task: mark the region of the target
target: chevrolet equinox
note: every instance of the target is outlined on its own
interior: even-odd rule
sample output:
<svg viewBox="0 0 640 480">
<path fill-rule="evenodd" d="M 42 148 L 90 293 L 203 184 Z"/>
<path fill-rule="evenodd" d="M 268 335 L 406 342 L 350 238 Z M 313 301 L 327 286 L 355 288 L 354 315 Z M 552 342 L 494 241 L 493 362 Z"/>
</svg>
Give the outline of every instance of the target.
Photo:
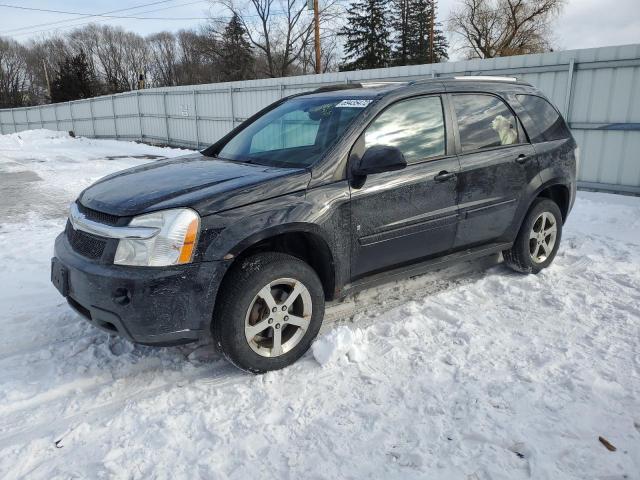
<svg viewBox="0 0 640 480">
<path fill-rule="evenodd" d="M 576 197 L 576 143 L 557 109 L 535 87 L 512 78 L 463 77 L 376 85 L 338 85 L 284 98 L 255 114 L 203 152 L 139 166 L 107 176 L 84 190 L 71 206 L 65 231 L 56 239 L 50 279 L 75 310 L 96 326 L 140 344 L 173 345 L 193 341 L 211 334 L 216 347 L 236 366 L 255 373 L 284 368 L 306 353 L 322 325 L 325 303 L 366 287 L 500 251 L 506 264 L 519 272 L 536 273 L 551 264 L 558 249 L 563 225 Z"/>
</svg>

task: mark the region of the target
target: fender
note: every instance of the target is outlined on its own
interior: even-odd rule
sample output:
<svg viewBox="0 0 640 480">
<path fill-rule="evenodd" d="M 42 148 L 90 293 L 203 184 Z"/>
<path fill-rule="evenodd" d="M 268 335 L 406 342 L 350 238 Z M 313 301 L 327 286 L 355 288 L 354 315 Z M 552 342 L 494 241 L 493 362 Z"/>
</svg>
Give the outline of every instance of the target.
<svg viewBox="0 0 640 480">
<path fill-rule="evenodd" d="M 324 285 L 327 298 L 332 298 L 345 282 L 344 275 L 340 264 L 336 265 L 336 252 L 325 231 L 316 225 L 305 222 L 292 222 L 287 224 L 277 225 L 254 231 L 235 243 L 227 243 L 230 247 L 218 252 L 216 256 L 223 255 L 222 260 L 217 262 L 220 266 L 219 276 L 221 281 L 229 268 L 244 251 L 263 241 L 285 234 L 307 234 L 310 242 L 309 246 L 312 250 L 302 250 L 309 256 L 304 258 L 316 271 Z M 240 237 L 229 237 L 235 239 Z"/>
<path fill-rule="evenodd" d="M 508 231 L 509 235 L 508 241 L 513 242 L 518 233 L 526 215 L 529 211 L 532 204 L 539 196 L 541 192 L 552 186 L 561 186 L 566 188 L 571 193 L 571 185 L 567 183 L 565 178 L 559 177 L 555 177 L 543 183 L 538 184 L 538 186 L 533 188 L 533 191 L 527 195 L 526 199 L 520 202 L 520 206 L 515 216 L 512 224 Z"/>
<path fill-rule="evenodd" d="M 246 248 L 257 242 L 283 233 L 294 232 L 309 232 L 319 235 L 327 244 L 331 246 L 331 224 L 316 222 L 315 214 L 317 207 L 313 201 L 309 201 L 305 191 L 285 195 L 206 217 L 203 221 L 205 230 L 216 232 L 204 246 L 205 250 L 202 260 L 212 261 L 225 259 L 236 256 Z"/>
<path fill-rule="evenodd" d="M 521 224 L 535 199 L 547 188 L 558 185 L 567 188 L 569 195 L 567 210 L 564 216 L 568 214 L 575 198 L 576 179 L 575 158 L 574 152 L 576 145 L 574 138 L 552 141 L 534 145 L 538 163 L 540 169 L 538 175 L 526 186 L 525 193 L 515 214 L 513 223 L 508 230 L 507 241 L 514 241 L 520 229 Z"/>
<path fill-rule="evenodd" d="M 526 186 L 525 193 L 520 201 L 512 223 L 505 233 L 504 240 L 507 242 L 513 242 L 519 231 L 523 221 L 531 206 L 540 193 L 549 187 L 558 185 L 567 188 L 571 193 L 571 184 L 566 181 L 566 177 L 557 177 L 549 178 L 545 181 L 538 175 Z"/>
<path fill-rule="evenodd" d="M 567 213 L 570 211 L 575 199 L 576 187 L 576 177 L 577 173 L 575 152 L 577 145 L 574 139 L 570 138 L 542 143 L 534 146 L 538 155 L 539 161 L 541 183 L 545 185 L 544 189 L 554 184 L 560 184 L 569 188 L 569 201 Z"/>
<path fill-rule="evenodd" d="M 333 257 L 334 253 L 331 248 L 331 243 L 326 234 L 319 226 L 311 223 L 303 222 L 293 222 L 291 223 L 273 226 L 253 233 L 236 243 L 224 256 L 225 259 L 238 256 L 243 251 L 255 244 L 266 239 L 287 233 L 310 233 L 320 238 L 327 246 Z"/>
<path fill-rule="evenodd" d="M 231 226 L 254 226 L 251 230 L 228 231 L 224 230 L 211 242 L 204 255 L 212 264 L 216 264 L 215 273 L 209 286 L 209 290 L 215 298 L 226 274 L 238 255 L 255 244 L 263 240 L 286 233 L 309 233 L 324 242 L 331 259 L 331 271 L 330 280 L 334 286 L 338 280 L 338 273 L 335 267 L 335 255 L 324 231 L 317 225 L 301 221 L 275 225 L 260 229 L 262 222 L 254 218 L 245 218 Z M 208 331 L 212 318 L 208 318 L 202 328 Z"/>
<path fill-rule="evenodd" d="M 567 181 L 566 177 L 553 177 L 544 182 L 535 192 L 533 196 L 530 199 L 530 201 L 527 207 L 527 212 L 535 199 L 539 196 L 541 192 L 551 187 L 560 186 L 566 188 L 569 196 L 569 202 L 567 206 L 567 211 L 563 212 L 565 216 L 564 220 L 566 221 L 566 217 L 569 213 L 571 209 L 573 202 L 575 198 L 575 182 L 572 183 Z"/>
<path fill-rule="evenodd" d="M 328 249 L 324 252 L 332 258 L 332 285 L 338 289 L 349 281 L 351 241 L 350 196 L 348 182 L 344 180 L 294 193 L 262 201 L 202 218 L 202 233 L 199 242 L 199 261 L 215 261 L 231 264 L 234 259 L 245 250 L 255 244 L 269 238 L 287 233 L 297 233 L 310 234 Z M 336 264 L 336 259 L 342 260 Z"/>
</svg>

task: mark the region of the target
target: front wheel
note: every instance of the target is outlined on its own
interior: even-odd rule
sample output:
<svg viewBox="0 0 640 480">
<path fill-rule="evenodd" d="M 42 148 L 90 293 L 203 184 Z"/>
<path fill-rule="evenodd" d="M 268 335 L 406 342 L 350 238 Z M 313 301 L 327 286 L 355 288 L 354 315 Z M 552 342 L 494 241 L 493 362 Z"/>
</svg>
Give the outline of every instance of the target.
<svg viewBox="0 0 640 480">
<path fill-rule="evenodd" d="M 525 273 L 537 273 L 551 264 L 558 250 L 562 232 L 562 216 L 558 205 L 550 199 L 544 198 L 538 198 L 533 203 L 523 223 L 512 248 L 503 252 L 505 263 L 514 270 Z"/>
<path fill-rule="evenodd" d="M 286 254 L 269 252 L 248 257 L 232 268 L 224 281 L 214 315 L 212 332 L 215 344 L 229 361 L 243 370 L 258 373 L 283 368 L 293 363 L 307 351 L 320 329 L 324 312 L 324 294 L 321 282 L 313 269 L 300 259 Z"/>
</svg>

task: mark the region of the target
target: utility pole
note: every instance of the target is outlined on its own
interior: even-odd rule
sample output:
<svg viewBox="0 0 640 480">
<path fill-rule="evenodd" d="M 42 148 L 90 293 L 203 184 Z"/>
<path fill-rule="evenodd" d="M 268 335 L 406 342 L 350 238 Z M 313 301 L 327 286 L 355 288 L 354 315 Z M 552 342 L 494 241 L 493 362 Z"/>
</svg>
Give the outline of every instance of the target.
<svg viewBox="0 0 640 480">
<path fill-rule="evenodd" d="M 315 42 L 315 73 L 318 74 L 322 72 L 321 61 L 320 31 L 319 20 L 319 0 L 313 0 L 314 18 Z"/>
<path fill-rule="evenodd" d="M 433 64 L 434 62 L 434 27 L 435 5 L 435 0 L 431 0 L 431 5 L 430 26 L 429 37 L 430 59 L 430 63 Z"/>
<path fill-rule="evenodd" d="M 45 77 L 48 91 L 49 100 L 51 101 L 51 87 L 48 72 L 46 62 L 44 58 L 42 60 L 42 65 L 43 63 Z"/>
</svg>

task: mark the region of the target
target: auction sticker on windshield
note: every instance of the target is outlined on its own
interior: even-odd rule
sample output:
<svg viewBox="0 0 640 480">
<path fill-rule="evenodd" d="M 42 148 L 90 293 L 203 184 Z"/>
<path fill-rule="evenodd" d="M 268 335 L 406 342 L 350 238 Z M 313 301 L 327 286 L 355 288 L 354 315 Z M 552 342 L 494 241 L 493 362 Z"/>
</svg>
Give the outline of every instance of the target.
<svg viewBox="0 0 640 480">
<path fill-rule="evenodd" d="M 372 101 L 371 99 L 346 99 L 348 100 L 343 100 L 336 105 L 335 108 L 364 108 L 368 106 Z"/>
</svg>

